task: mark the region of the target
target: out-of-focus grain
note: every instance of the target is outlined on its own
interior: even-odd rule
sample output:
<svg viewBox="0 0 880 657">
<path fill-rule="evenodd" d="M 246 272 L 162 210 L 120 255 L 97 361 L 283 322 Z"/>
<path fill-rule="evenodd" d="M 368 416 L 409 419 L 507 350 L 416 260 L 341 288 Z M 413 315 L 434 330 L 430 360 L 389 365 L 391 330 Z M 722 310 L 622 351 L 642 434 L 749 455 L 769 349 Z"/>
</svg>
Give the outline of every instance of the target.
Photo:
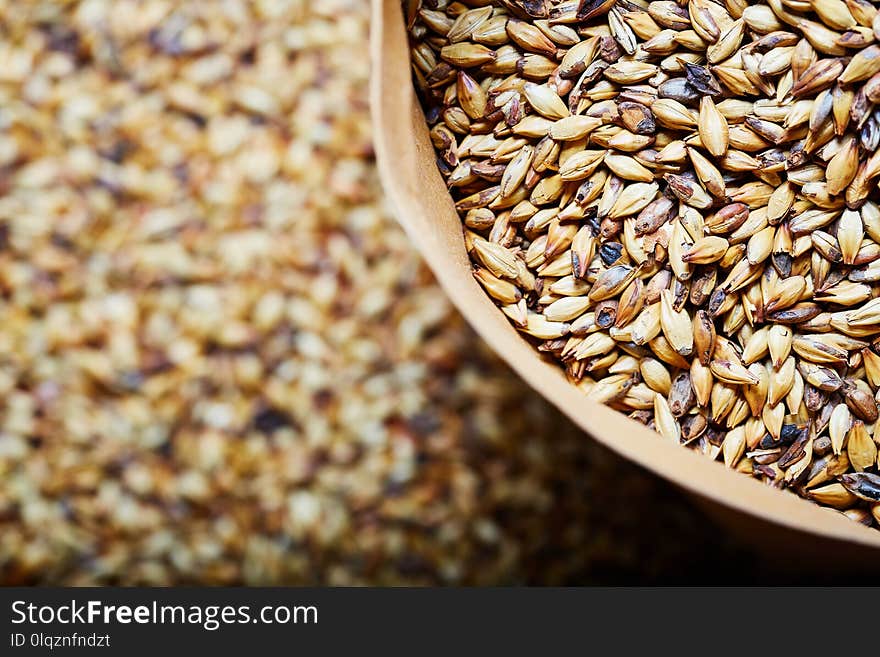
<svg viewBox="0 0 880 657">
<path fill-rule="evenodd" d="M 175 3 L 156 0 L 64 3 L 0 1 L 0 272 L 0 579 L 4 583 L 537 583 L 650 580 L 687 570 L 694 577 L 703 559 L 719 557 L 689 511 L 659 483 L 594 447 L 490 355 L 450 307 L 383 206 L 373 169 L 366 102 L 367 2 L 351 0 Z"/>
</svg>

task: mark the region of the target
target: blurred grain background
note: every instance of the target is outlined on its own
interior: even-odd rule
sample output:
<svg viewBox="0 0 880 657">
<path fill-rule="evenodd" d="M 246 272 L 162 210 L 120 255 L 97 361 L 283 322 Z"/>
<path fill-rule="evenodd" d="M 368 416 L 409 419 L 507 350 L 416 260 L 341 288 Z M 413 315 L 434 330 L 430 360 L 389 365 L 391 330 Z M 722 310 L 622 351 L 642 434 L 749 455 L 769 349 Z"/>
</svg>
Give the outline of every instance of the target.
<svg viewBox="0 0 880 657">
<path fill-rule="evenodd" d="M 373 166 L 367 102 L 367 0 L 49 1 L 0 0 L 0 582 L 6 584 L 501 584 L 654 583 L 737 576 L 748 564 L 671 489 L 586 440 L 497 360 L 453 311 L 384 207 Z"/>
</svg>

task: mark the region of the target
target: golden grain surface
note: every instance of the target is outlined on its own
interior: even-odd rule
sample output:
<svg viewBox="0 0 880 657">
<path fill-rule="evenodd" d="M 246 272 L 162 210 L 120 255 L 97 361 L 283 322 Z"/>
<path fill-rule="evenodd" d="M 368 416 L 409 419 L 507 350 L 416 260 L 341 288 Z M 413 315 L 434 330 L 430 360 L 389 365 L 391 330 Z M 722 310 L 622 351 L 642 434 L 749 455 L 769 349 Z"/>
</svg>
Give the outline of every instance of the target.
<svg viewBox="0 0 880 657">
<path fill-rule="evenodd" d="M 880 430 L 878 426 L 880 326 L 880 52 L 880 10 L 865 0 L 402 0 L 410 40 L 413 80 L 422 100 L 439 167 L 458 209 L 475 277 L 516 328 L 563 367 L 571 383 L 593 401 L 608 404 L 663 436 L 767 484 L 827 505 L 827 484 L 844 491 L 830 506 L 866 526 L 880 526 Z"/>
<path fill-rule="evenodd" d="M 206 583 L 488 583 L 648 580 L 689 568 L 692 578 L 722 551 L 678 500 L 652 479 L 592 446 L 496 360 L 455 314 L 385 210 L 373 168 L 366 102 L 367 2 L 351 0 L 175 3 L 162 0 L 67 3 L 0 1 L 0 360 L 0 581 L 5 584 Z"/>
</svg>

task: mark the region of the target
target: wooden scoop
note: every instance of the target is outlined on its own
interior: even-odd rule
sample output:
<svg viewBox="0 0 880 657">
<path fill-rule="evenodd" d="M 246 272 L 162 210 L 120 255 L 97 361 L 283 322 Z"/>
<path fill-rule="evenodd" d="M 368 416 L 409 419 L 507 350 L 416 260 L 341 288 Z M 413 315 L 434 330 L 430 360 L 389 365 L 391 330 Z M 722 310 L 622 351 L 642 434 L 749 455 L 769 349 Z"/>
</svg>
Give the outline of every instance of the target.
<svg viewBox="0 0 880 657">
<path fill-rule="evenodd" d="M 880 572 L 880 531 L 864 527 L 838 513 L 815 505 L 789 492 L 774 489 L 696 453 L 666 441 L 642 425 L 605 406 L 592 402 L 567 381 L 559 366 L 545 362 L 534 347 L 521 337 L 474 279 L 462 235 L 461 223 L 435 163 L 435 156 L 424 117 L 412 86 L 408 46 L 400 0 L 372 0 L 371 55 L 371 100 L 376 153 L 380 175 L 393 212 L 452 301 L 475 330 L 516 373 L 594 439 L 692 494 L 695 501 L 740 539 L 788 569 L 803 572 Z"/>
</svg>

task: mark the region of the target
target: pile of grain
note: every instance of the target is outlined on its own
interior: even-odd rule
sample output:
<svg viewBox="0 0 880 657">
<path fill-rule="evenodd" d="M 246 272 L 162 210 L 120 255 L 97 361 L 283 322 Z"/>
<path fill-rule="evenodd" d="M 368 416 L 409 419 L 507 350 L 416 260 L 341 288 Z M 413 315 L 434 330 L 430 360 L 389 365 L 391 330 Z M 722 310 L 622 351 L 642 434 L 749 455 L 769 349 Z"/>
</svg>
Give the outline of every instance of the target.
<svg viewBox="0 0 880 657">
<path fill-rule="evenodd" d="M 664 436 L 751 476 L 833 508 L 866 525 L 880 525 L 880 431 L 876 430 L 880 392 L 880 107 L 880 10 L 867 0 L 463 0 L 409 0 L 404 3 L 411 36 L 413 72 L 426 109 L 439 164 L 460 211 L 475 276 L 515 326 L 564 367 L 570 380 L 591 399 L 617 408 Z"/>
<path fill-rule="evenodd" d="M 448 305 L 397 226 L 385 215 L 373 168 L 366 102 L 367 2 L 350 0 L 174 3 L 163 0 L 64 3 L 0 1 L 0 377 L 0 582 L 11 583 L 394 583 L 611 581 L 717 569 L 718 550 L 666 489 L 590 445 L 489 354 Z"/>
</svg>

